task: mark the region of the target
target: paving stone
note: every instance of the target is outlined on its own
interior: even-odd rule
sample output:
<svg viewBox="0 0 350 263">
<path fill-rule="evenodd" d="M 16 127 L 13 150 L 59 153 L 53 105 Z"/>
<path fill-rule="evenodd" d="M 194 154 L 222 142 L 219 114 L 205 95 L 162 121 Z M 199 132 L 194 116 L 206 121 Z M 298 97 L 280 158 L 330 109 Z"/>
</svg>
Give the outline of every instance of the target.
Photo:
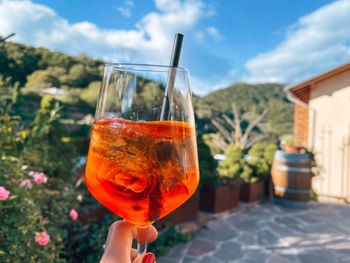
<svg viewBox="0 0 350 263">
<path fill-rule="evenodd" d="M 293 230 L 294 231 L 304 232 L 304 230 L 300 222 L 295 219 L 291 217 L 285 216 L 279 216 L 274 219 L 275 222 L 281 225 Z"/>
<path fill-rule="evenodd" d="M 161 257 L 156 259 L 157 263 L 179 263 L 180 261 L 180 259 L 171 258 L 167 257 Z"/>
<path fill-rule="evenodd" d="M 240 231 L 252 232 L 256 232 L 259 228 L 257 224 L 258 222 L 258 220 L 254 218 L 248 218 L 240 222 L 232 222 L 233 226 Z"/>
<path fill-rule="evenodd" d="M 277 247 L 270 247 L 266 249 L 276 256 L 293 262 L 299 262 L 297 258 L 296 257 L 296 249 L 291 247 L 281 247 L 275 246 Z"/>
<path fill-rule="evenodd" d="M 280 257 L 274 256 L 272 257 L 268 260 L 265 262 L 270 263 L 294 263 L 294 262 L 287 259 L 282 258 Z"/>
<path fill-rule="evenodd" d="M 273 245 L 279 242 L 279 238 L 274 234 L 273 233 L 272 231 L 268 230 L 262 230 L 257 233 L 257 241 L 258 245 L 264 246 Z"/>
<path fill-rule="evenodd" d="M 170 251 L 167 255 L 167 257 L 178 257 L 182 255 L 183 255 L 184 251 L 186 248 L 188 244 L 186 243 L 180 243 L 176 245 L 170 250 Z"/>
<path fill-rule="evenodd" d="M 242 258 L 243 254 L 243 252 L 239 243 L 235 242 L 228 242 L 223 244 L 222 244 L 219 250 L 216 251 L 213 255 L 214 258 L 219 259 L 225 262 L 234 261 L 234 260 Z"/>
<path fill-rule="evenodd" d="M 289 246 L 299 246 L 304 240 L 305 239 L 301 236 L 292 235 L 290 236 L 286 236 L 281 238 L 282 243 L 284 243 L 288 245 Z"/>
<path fill-rule="evenodd" d="M 264 222 L 264 226 L 265 226 L 271 230 L 271 231 L 275 233 L 279 236 L 293 235 L 294 233 L 295 232 L 291 229 L 284 226 L 282 226 L 274 222 L 268 221 L 269 222 Z"/>
<path fill-rule="evenodd" d="M 334 253 L 335 253 L 338 260 L 338 262 L 350 262 L 350 248 L 346 248 L 348 249 L 339 249 L 334 251 Z"/>
<path fill-rule="evenodd" d="M 330 253 L 326 254 L 326 253 L 313 254 L 309 253 L 302 253 L 298 255 L 299 260 L 303 263 L 336 263 L 338 262 L 335 256 Z"/>
<path fill-rule="evenodd" d="M 198 257 L 188 256 L 190 255 L 186 256 L 185 256 L 182 262 L 185 263 L 192 263 L 198 261 Z"/>
<path fill-rule="evenodd" d="M 338 210 L 338 215 L 339 215 L 344 218 L 347 219 L 349 219 L 350 217 L 350 207 L 348 206 L 343 206 L 339 209 L 341 210 Z"/>
<path fill-rule="evenodd" d="M 307 224 L 317 224 L 322 222 L 322 221 L 319 215 L 312 213 L 305 213 L 303 214 L 297 215 L 296 218 L 297 218 L 301 221 Z"/>
<path fill-rule="evenodd" d="M 263 262 L 269 258 L 270 257 L 270 253 L 269 251 L 265 251 L 260 249 L 251 249 L 248 248 L 244 249 L 244 258 L 249 259 L 255 260 L 255 262 Z"/>
<path fill-rule="evenodd" d="M 229 240 L 239 235 L 238 234 L 238 233 L 230 227 L 226 221 L 222 220 L 217 220 L 210 222 L 207 226 L 207 227 L 200 230 L 197 235 L 198 237 L 215 241 L 224 241 Z"/>
<path fill-rule="evenodd" d="M 312 202 L 304 209 L 289 209 L 277 206 L 270 202 L 263 203 L 242 204 L 241 209 L 226 217 L 217 219 L 208 223 L 206 228 L 199 231 L 195 239 L 188 244 L 178 244 L 169 252 L 168 256 L 159 258 L 156 262 L 167 263 L 183 262 L 194 263 L 211 262 L 218 263 L 227 262 L 250 263 L 317 263 L 350 262 L 350 206 L 339 206 Z"/>
<path fill-rule="evenodd" d="M 214 258 L 210 256 L 206 256 L 200 260 L 200 263 L 220 263 L 219 261 Z"/>
<path fill-rule="evenodd" d="M 204 255 L 205 254 L 215 250 L 216 249 L 216 245 L 212 242 L 211 242 L 204 240 L 194 239 L 191 243 L 188 250 L 188 254 L 196 256 Z"/>
<path fill-rule="evenodd" d="M 265 208 L 264 206 L 260 206 L 250 210 L 251 211 L 246 212 L 247 216 L 253 218 L 254 218 L 258 221 L 266 220 L 271 219 L 274 215 L 275 217 L 275 212 Z"/>
<path fill-rule="evenodd" d="M 235 227 L 240 224 L 246 221 L 247 217 L 242 211 L 240 211 L 238 212 L 233 214 L 233 215 L 226 218 L 226 221 L 234 227 Z"/>
<path fill-rule="evenodd" d="M 334 237 L 332 241 L 326 244 L 327 249 L 342 250 L 347 250 L 350 254 L 350 241 L 349 239 L 341 238 L 336 238 Z"/>
<path fill-rule="evenodd" d="M 242 233 L 237 239 L 238 242 L 246 246 L 256 245 L 257 244 L 256 241 L 255 235 L 254 235 L 250 233 Z"/>
</svg>

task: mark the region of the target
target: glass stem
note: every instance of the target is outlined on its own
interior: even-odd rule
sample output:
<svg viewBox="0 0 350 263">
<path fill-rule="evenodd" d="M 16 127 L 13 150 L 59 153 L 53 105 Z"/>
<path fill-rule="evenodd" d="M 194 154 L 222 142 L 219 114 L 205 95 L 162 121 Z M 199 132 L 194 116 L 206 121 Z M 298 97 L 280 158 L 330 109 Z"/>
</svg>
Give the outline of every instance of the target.
<svg viewBox="0 0 350 263">
<path fill-rule="evenodd" d="M 137 250 L 139 255 L 143 255 L 146 254 L 147 250 L 147 243 L 141 244 L 138 242 L 137 243 Z"/>
</svg>

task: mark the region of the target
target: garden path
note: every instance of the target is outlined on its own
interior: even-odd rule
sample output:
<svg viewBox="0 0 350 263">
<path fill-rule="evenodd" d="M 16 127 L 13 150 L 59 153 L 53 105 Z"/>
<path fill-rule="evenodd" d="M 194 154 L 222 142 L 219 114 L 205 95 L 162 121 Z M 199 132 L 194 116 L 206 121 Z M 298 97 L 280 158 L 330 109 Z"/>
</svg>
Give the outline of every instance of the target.
<svg viewBox="0 0 350 263">
<path fill-rule="evenodd" d="M 343 205 L 325 204 L 310 201 L 306 209 L 293 209 L 281 207 L 269 202 L 249 204 L 240 204 L 239 210 L 224 217 L 211 221 L 203 228 L 199 230 L 191 242 L 178 244 L 169 251 L 168 255 L 158 258 L 157 263 L 172 263 L 187 262 L 194 263 L 198 262 L 205 263 L 235 262 L 244 263 L 287 263 L 291 262 L 316 263 L 350 262 L 350 206 Z"/>
</svg>

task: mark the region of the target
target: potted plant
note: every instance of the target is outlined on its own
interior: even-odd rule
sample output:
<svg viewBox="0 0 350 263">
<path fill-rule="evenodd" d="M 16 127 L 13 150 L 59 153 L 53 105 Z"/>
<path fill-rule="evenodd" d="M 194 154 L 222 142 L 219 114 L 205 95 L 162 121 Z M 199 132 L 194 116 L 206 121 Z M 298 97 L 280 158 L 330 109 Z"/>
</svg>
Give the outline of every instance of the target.
<svg viewBox="0 0 350 263">
<path fill-rule="evenodd" d="M 292 139 L 287 139 L 283 141 L 281 142 L 283 143 L 281 143 L 283 151 L 287 152 L 288 153 L 296 153 L 298 149 L 294 146 L 294 143 Z"/>
<path fill-rule="evenodd" d="M 270 158 L 270 151 L 273 151 L 273 147 L 266 148 L 260 143 L 255 143 L 248 152 L 248 155 L 244 163 L 242 168 L 242 172 L 240 177 L 243 183 L 241 185 L 240 200 L 244 202 L 252 202 L 257 201 L 263 198 L 265 194 L 265 181 L 270 178 L 270 167 L 271 167 L 265 157 L 266 155 Z"/>
<path fill-rule="evenodd" d="M 209 148 L 200 137 L 198 140 L 199 158 L 201 179 L 200 188 L 200 210 L 202 210 L 214 213 L 220 212 L 231 209 L 238 205 L 239 197 L 239 189 L 236 185 L 232 184 L 233 180 L 227 176 L 222 176 L 218 174 L 217 168 L 218 164 L 213 158 L 210 152 Z M 226 159 L 222 162 L 225 163 Z"/>
</svg>

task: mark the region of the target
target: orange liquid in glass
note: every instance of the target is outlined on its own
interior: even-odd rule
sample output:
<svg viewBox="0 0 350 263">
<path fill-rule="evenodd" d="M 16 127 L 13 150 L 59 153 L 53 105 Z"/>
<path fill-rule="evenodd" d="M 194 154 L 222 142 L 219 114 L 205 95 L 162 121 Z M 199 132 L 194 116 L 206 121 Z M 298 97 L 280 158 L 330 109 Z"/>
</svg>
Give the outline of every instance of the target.
<svg viewBox="0 0 350 263">
<path fill-rule="evenodd" d="M 95 198 L 113 212 L 137 226 L 147 226 L 171 212 L 187 200 L 195 191 L 199 182 L 199 173 L 195 132 L 195 128 L 191 127 L 188 123 L 171 121 L 139 122 L 128 121 L 116 118 L 111 118 L 94 122 L 86 169 L 86 182 L 89 190 Z"/>
</svg>

